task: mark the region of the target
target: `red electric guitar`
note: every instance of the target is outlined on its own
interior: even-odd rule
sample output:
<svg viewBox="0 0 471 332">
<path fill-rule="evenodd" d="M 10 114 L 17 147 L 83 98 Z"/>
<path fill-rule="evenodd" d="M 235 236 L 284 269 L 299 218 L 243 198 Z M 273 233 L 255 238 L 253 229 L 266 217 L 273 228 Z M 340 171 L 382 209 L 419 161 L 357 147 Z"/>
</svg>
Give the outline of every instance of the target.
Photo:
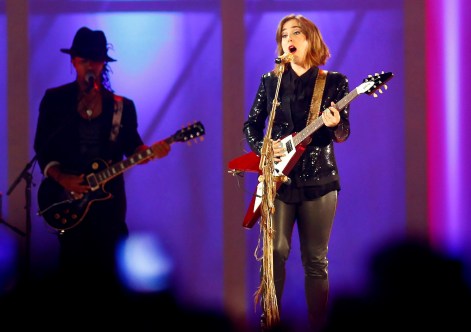
<svg viewBox="0 0 471 332">
<path fill-rule="evenodd" d="M 287 136 L 281 140 L 287 154 L 279 162 L 274 165 L 274 175 L 278 177 L 287 176 L 301 156 L 304 152 L 312 134 L 324 125 L 322 118 L 318 117 L 302 130 L 298 133 L 294 133 Z M 370 75 L 357 87 L 335 105 L 339 110 L 343 109 L 353 101 L 357 97 L 363 93 L 376 96 L 375 92 L 379 90 L 384 86 L 387 90 L 386 82 L 393 78 L 393 73 L 389 72 L 385 73 Z M 260 157 L 253 152 L 249 152 L 228 162 L 229 173 L 235 174 L 245 172 L 256 172 L 261 174 L 261 170 L 259 169 Z M 257 186 L 256 191 L 252 198 L 243 221 L 243 227 L 248 228 L 252 228 L 261 215 L 260 206 L 261 206 L 263 190 L 263 182 L 259 182 Z M 276 181 L 276 191 L 281 186 L 282 181 Z"/>
</svg>

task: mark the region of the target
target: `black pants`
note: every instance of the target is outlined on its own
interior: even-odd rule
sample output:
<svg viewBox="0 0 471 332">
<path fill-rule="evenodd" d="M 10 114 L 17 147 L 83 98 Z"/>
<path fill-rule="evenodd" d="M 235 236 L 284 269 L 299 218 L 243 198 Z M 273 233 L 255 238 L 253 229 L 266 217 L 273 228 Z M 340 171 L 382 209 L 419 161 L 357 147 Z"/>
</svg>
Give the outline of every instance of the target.
<svg viewBox="0 0 471 332">
<path fill-rule="evenodd" d="M 110 199 L 93 203 L 84 220 L 77 226 L 59 235 L 60 251 L 60 272 L 63 276 L 63 280 L 68 279 L 67 285 L 73 285 L 75 290 L 79 285 L 86 290 L 97 288 L 101 290 L 119 286 L 119 278 L 117 268 L 117 248 L 126 238 L 128 234 L 128 229 L 125 222 L 126 204 L 123 199 L 118 200 L 121 196 L 117 195 Z"/>
<path fill-rule="evenodd" d="M 296 222 L 297 224 L 300 243 L 301 256 L 304 272 L 305 294 L 308 308 L 309 320 L 314 330 L 320 328 L 325 322 L 329 289 L 328 268 L 328 261 L 327 256 L 330 237 L 337 205 L 337 191 L 333 191 L 317 199 L 294 204 L 287 204 L 275 198 L 275 211 L 273 215 L 274 238 L 273 245 L 273 268 L 275 287 L 279 309 L 281 313 L 281 300 L 284 288 L 286 271 L 285 264 L 290 254 L 293 229 Z"/>
</svg>

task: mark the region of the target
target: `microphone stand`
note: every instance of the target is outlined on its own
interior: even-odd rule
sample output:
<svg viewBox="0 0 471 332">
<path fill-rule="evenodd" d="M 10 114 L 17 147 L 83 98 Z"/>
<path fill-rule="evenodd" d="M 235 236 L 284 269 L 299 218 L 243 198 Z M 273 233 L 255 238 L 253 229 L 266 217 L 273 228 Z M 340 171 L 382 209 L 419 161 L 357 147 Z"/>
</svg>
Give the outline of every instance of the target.
<svg viewBox="0 0 471 332">
<path fill-rule="evenodd" d="M 276 108 L 279 106 L 278 97 L 281 81 L 285 68 L 285 62 L 292 61 L 293 57 L 291 53 L 281 61 L 274 60 L 278 65 L 275 73 L 277 77 L 277 85 L 271 111 L 269 117 L 261 151 L 259 167 L 261 174 L 258 181 L 263 183 L 261 210 L 261 219 L 260 223 L 263 246 L 262 269 L 262 281 L 255 295 L 256 299 L 262 298 L 262 305 L 267 327 L 276 326 L 280 319 L 274 283 L 273 270 L 273 239 L 274 233 L 272 216 L 274 212 L 274 201 L 276 194 L 276 184 L 277 178 L 274 174 L 273 148 L 271 140 L 273 124 L 275 116 Z"/>
<path fill-rule="evenodd" d="M 29 277 L 30 268 L 31 246 L 31 197 L 32 175 L 30 170 L 36 161 L 37 157 L 38 156 L 34 156 L 25 166 L 17 178 L 13 182 L 9 188 L 7 192 L 7 196 L 11 194 L 21 180 L 25 180 L 26 184 L 25 189 L 25 197 L 26 203 L 25 207 L 26 213 L 26 218 L 25 233 L 15 227 L 10 225 L 3 221 L 9 227 L 19 234 L 26 237 L 25 244 L 25 255 L 24 276 Z"/>
<path fill-rule="evenodd" d="M 39 151 L 37 150 L 35 155 L 25 166 L 19 175 L 10 186 L 7 192 L 7 196 L 11 194 L 21 180 L 25 180 L 26 184 L 25 189 L 25 197 L 26 203 L 25 207 L 26 213 L 26 218 L 25 233 L 11 225 L 7 225 L 16 232 L 26 237 L 25 244 L 25 249 L 26 253 L 25 258 L 25 263 L 24 274 L 29 280 L 30 274 L 31 252 L 31 229 L 32 231 L 31 222 L 31 206 L 32 198 L 31 191 L 33 175 L 30 171 L 33 166 L 37 161 Z M 72 121 L 75 115 L 71 114 L 67 120 L 59 127 L 44 141 L 40 150 L 42 152 L 59 132 L 65 129 Z"/>
</svg>

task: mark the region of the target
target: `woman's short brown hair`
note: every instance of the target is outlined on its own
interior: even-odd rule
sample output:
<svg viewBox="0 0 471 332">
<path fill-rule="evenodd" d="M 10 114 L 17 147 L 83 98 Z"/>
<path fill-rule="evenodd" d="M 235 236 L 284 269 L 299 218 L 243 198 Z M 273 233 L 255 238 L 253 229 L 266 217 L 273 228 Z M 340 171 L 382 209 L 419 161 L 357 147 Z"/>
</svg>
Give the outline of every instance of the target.
<svg viewBox="0 0 471 332">
<path fill-rule="evenodd" d="M 278 25 L 276 33 L 277 51 L 279 56 L 283 55 L 282 42 L 282 30 L 285 23 L 290 20 L 297 20 L 302 31 L 305 35 L 308 41 L 309 46 L 306 53 L 305 64 L 310 67 L 315 66 L 325 65 L 330 56 L 330 52 L 328 47 L 325 43 L 319 29 L 313 22 L 302 15 L 291 14 L 282 18 Z"/>
</svg>

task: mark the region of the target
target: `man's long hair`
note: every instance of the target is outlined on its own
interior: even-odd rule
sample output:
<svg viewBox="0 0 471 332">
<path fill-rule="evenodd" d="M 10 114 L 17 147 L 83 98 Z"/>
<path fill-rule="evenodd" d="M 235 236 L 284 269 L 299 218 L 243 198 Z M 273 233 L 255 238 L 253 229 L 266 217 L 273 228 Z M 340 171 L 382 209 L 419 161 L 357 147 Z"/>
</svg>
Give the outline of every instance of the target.
<svg viewBox="0 0 471 332">
<path fill-rule="evenodd" d="M 108 62 L 105 62 L 103 69 L 101 73 L 101 82 L 103 87 L 107 90 L 111 92 L 115 92 L 114 91 L 111 86 L 110 77 L 110 73 L 112 73 L 112 71 L 110 67 Z"/>
</svg>

